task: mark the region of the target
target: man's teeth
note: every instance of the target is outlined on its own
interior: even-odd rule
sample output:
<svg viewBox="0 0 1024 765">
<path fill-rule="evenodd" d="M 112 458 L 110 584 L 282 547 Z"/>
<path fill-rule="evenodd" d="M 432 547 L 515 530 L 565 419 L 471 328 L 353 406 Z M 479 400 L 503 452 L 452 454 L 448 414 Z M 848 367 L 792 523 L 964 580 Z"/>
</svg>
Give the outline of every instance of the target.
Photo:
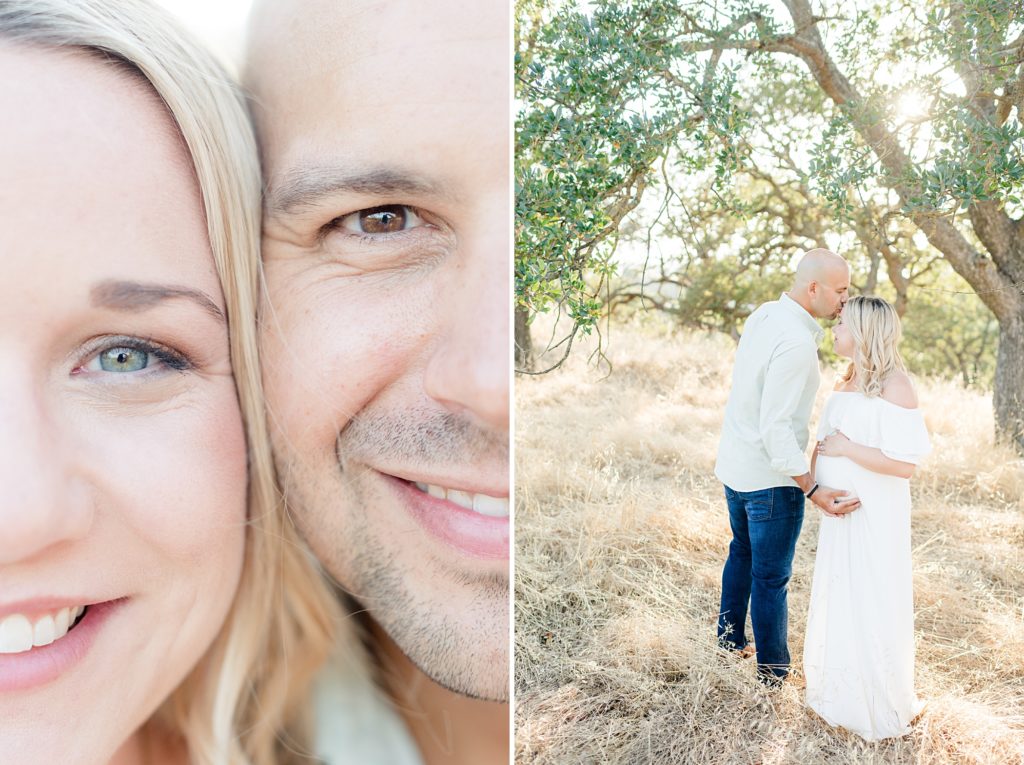
<svg viewBox="0 0 1024 765">
<path fill-rule="evenodd" d="M 35 647 L 48 645 L 65 636 L 76 620 L 85 610 L 84 606 L 66 607 L 52 613 L 46 614 L 36 619 L 34 623 L 22 614 L 11 614 L 0 620 L 0 654 L 6 654 L 26 652 Z"/>
<path fill-rule="evenodd" d="M 507 517 L 509 513 L 509 501 L 507 497 L 498 498 L 483 494 L 475 494 L 420 482 L 413 483 L 417 488 L 433 497 L 447 500 L 462 507 L 483 515 L 495 517 Z"/>
</svg>

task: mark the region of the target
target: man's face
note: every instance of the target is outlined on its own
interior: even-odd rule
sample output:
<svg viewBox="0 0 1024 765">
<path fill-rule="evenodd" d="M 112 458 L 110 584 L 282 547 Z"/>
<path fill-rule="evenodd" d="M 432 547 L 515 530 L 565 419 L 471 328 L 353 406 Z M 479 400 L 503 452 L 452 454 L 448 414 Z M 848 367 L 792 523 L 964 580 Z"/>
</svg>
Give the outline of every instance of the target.
<svg viewBox="0 0 1024 765">
<path fill-rule="evenodd" d="M 268 189 L 263 249 L 268 297 L 262 313 L 264 375 L 278 468 L 292 512 L 312 548 L 328 570 L 424 672 L 449 689 L 489 699 L 506 700 L 508 659 L 509 321 L 511 217 L 509 171 L 508 13 L 502 3 L 389 3 L 267 2 L 256 11 L 251 31 L 249 73 Z"/>
<path fill-rule="evenodd" d="M 849 296 L 850 276 L 849 268 L 842 262 L 826 270 L 822 279 L 812 283 L 812 294 L 811 298 L 814 315 L 819 318 L 832 319 L 838 318 Z"/>
</svg>

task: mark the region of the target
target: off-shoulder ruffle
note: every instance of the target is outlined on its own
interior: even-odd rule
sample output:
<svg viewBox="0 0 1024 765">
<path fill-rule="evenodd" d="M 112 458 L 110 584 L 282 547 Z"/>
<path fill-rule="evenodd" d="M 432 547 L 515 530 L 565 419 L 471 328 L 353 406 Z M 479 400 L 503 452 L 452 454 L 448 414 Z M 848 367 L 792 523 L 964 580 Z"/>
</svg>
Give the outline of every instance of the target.
<svg viewBox="0 0 1024 765">
<path fill-rule="evenodd" d="M 917 464 L 931 451 L 930 439 L 920 409 L 907 409 L 879 397 L 869 398 L 856 391 L 836 391 L 829 399 L 820 419 L 817 440 L 822 440 L 831 432 L 838 429 L 854 442 L 880 449 L 884 455 L 894 460 Z"/>
</svg>

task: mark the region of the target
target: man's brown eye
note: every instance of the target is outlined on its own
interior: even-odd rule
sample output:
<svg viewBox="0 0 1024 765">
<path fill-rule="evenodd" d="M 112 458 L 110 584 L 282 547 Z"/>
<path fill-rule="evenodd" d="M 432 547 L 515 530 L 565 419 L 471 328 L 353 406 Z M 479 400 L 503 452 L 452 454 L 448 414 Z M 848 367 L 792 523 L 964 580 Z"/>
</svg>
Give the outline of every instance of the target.
<svg viewBox="0 0 1024 765">
<path fill-rule="evenodd" d="M 364 209 L 336 218 L 332 223 L 332 228 L 339 228 L 356 235 L 365 236 L 379 236 L 403 232 L 425 225 L 423 220 L 411 206 L 399 205 L 385 205 Z"/>
<path fill-rule="evenodd" d="M 372 234 L 381 234 L 392 233 L 404 230 L 407 224 L 409 215 L 406 207 L 398 205 L 390 205 L 363 210 L 358 213 L 360 227 L 363 233 Z"/>
</svg>

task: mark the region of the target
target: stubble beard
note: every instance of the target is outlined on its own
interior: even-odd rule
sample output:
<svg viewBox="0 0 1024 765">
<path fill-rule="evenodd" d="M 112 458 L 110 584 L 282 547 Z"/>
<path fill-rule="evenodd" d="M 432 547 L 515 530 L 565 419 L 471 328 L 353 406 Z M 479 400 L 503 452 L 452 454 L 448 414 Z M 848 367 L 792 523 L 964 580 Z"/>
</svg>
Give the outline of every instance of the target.
<svg viewBox="0 0 1024 765">
<path fill-rule="evenodd" d="M 501 439 L 449 416 L 442 417 L 355 418 L 337 435 L 333 465 L 316 470 L 302 464 L 294 455 L 279 467 L 283 489 L 297 526 L 318 559 L 340 588 L 350 595 L 423 673 L 446 689 L 472 698 L 502 702 L 508 701 L 509 585 L 507 573 L 470 573 L 449 562 L 428 556 L 424 567 L 401 559 L 383 526 L 370 522 L 381 503 L 394 501 L 382 495 L 379 482 L 362 461 L 379 454 L 411 464 L 466 458 L 483 450 L 507 461 L 507 445 Z M 410 582 L 438 582 L 438 591 L 424 594 L 411 591 Z M 453 613 L 451 592 L 458 594 L 459 612 Z"/>
</svg>

